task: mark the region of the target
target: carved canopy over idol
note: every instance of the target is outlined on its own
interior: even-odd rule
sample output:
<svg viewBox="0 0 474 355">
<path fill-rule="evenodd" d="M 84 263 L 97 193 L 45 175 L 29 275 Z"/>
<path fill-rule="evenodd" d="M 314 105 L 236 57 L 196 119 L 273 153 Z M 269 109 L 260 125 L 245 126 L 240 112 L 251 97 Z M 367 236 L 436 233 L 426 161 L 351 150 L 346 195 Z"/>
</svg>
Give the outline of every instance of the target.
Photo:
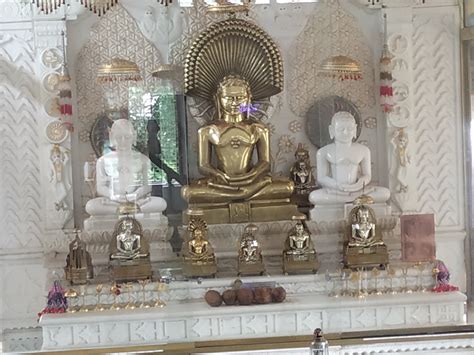
<svg viewBox="0 0 474 355">
<path fill-rule="evenodd" d="M 253 99 L 260 100 L 277 94 L 283 90 L 283 68 L 282 59 L 279 48 L 268 34 L 256 25 L 241 19 L 228 19 L 212 25 L 197 38 L 187 55 L 185 63 L 185 91 L 187 95 L 213 100 L 218 86 L 225 77 L 232 75 L 242 77 L 249 83 Z"/>
</svg>

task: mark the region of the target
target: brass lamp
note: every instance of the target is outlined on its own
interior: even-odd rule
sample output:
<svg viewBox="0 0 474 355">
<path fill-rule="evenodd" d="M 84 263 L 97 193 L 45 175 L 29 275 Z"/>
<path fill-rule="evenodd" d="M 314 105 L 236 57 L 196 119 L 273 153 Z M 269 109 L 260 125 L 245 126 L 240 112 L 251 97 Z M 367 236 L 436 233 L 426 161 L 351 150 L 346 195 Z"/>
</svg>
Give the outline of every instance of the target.
<svg viewBox="0 0 474 355">
<path fill-rule="evenodd" d="M 329 345 L 327 340 L 322 336 L 322 332 L 320 328 L 316 328 L 314 332 L 314 336 L 313 340 L 310 345 L 310 355 L 329 355 Z"/>
</svg>

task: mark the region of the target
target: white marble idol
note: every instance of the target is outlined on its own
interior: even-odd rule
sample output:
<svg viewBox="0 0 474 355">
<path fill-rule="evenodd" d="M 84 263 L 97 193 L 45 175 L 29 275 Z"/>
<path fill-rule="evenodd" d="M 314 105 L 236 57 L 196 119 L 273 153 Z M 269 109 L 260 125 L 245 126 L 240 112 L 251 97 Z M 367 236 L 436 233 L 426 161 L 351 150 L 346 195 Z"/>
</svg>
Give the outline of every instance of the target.
<svg viewBox="0 0 474 355">
<path fill-rule="evenodd" d="M 150 158 L 132 148 L 136 140 L 136 133 L 131 122 L 125 119 L 118 119 L 112 126 L 110 134 L 111 143 L 115 150 L 104 155 L 97 160 L 96 167 L 96 179 L 97 193 L 99 197 L 89 200 L 86 205 L 86 212 L 93 217 L 109 216 L 116 220 L 118 213 L 118 209 L 121 204 L 130 203 L 137 204 L 139 212 L 143 214 L 157 213 L 161 214 L 167 207 L 166 201 L 160 197 L 151 196 L 151 187 L 148 180 L 148 175 L 151 163 Z M 136 217 L 140 220 L 140 215 Z"/>
<path fill-rule="evenodd" d="M 343 206 L 344 204 L 351 203 L 363 193 L 370 196 L 376 204 L 381 203 L 386 203 L 390 197 L 390 190 L 384 187 L 374 186 L 369 185 L 371 178 L 371 156 L 369 148 L 366 146 L 352 141 L 356 137 L 357 125 L 353 115 L 348 112 L 342 111 L 336 113 L 332 118 L 329 128 L 330 137 L 335 141 L 318 150 L 316 161 L 317 167 L 317 182 L 322 188 L 314 191 L 310 193 L 309 198 L 310 202 L 316 207 Z"/>
</svg>

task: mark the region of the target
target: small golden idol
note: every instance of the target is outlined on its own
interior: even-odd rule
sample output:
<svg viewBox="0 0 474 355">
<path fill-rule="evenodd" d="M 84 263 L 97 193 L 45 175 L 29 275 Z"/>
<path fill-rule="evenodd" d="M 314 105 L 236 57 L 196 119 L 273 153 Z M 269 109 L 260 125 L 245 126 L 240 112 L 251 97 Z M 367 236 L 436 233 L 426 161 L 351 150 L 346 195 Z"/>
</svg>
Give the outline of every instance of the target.
<svg viewBox="0 0 474 355">
<path fill-rule="evenodd" d="M 110 255 L 109 265 L 112 279 L 118 282 L 125 282 L 146 279 L 151 279 L 152 275 L 151 263 L 150 262 L 149 243 L 143 236 L 142 226 L 134 217 L 126 216 L 117 221 L 109 249 Z"/>
<path fill-rule="evenodd" d="M 308 195 L 311 190 L 313 189 L 315 184 L 314 181 L 310 159 L 308 150 L 304 148 L 302 144 L 300 143 L 297 148 L 295 155 L 295 162 L 290 170 L 290 177 L 294 184 L 295 188 L 294 193 L 300 195 Z"/>
<path fill-rule="evenodd" d="M 265 268 L 263 263 L 263 259 L 262 252 L 255 235 L 259 228 L 254 224 L 250 224 L 245 227 L 244 232 L 240 241 L 239 247 L 238 266 L 238 275 L 261 275 L 265 272 Z"/>
<path fill-rule="evenodd" d="M 319 262 L 317 258 L 317 253 L 311 240 L 311 236 L 304 223 L 306 216 L 302 215 L 298 215 L 291 218 L 296 221 L 296 225 L 291 229 L 286 239 L 283 254 L 283 270 L 284 274 L 294 273 L 309 272 L 316 273 L 319 267 Z"/>
<path fill-rule="evenodd" d="M 344 244 L 344 262 L 345 266 L 350 268 L 371 267 L 385 267 L 388 263 L 388 251 L 386 246 L 382 239 L 382 235 L 380 231 L 376 226 L 376 219 L 374 210 L 367 205 L 374 202 L 370 196 L 362 195 L 354 201 L 355 206 L 351 211 L 349 215 L 349 224 Z"/>
<path fill-rule="evenodd" d="M 188 220 L 188 240 L 184 242 L 182 247 L 183 265 L 183 272 L 186 277 L 215 277 L 217 270 L 216 258 L 212 247 L 210 243 L 207 239 L 207 224 L 202 217 L 204 214 L 202 210 L 187 210 Z"/>
<path fill-rule="evenodd" d="M 93 279 L 93 267 L 90 254 L 86 250 L 86 246 L 85 242 L 80 239 L 78 230 L 75 230 L 75 237 L 73 241 L 69 244 L 69 254 L 67 255 L 66 262 L 65 272 L 66 278 L 72 285 L 77 285 L 86 284 L 88 279 Z"/>
</svg>

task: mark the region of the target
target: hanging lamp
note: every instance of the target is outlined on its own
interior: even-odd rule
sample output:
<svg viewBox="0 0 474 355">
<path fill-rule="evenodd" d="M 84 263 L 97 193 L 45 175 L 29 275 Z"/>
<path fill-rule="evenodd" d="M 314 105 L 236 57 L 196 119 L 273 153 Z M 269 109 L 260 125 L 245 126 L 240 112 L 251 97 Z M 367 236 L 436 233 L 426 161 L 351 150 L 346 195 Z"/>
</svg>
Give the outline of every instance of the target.
<svg viewBox="0 0 474 355">
<path fill-rule="evenodd" d="M 81 4 L 85 6 L 86 8 L 99 16 L 99 17 L 103 15 L 115 5 L 118 3 L 118 0 L 81 0 Z"/>
<path fill-rule="evenodd" d="M 322 76 L 337 79 L 341 81 L 350 80 L 362 80 L 362 73 L 361 68 L 359 63 L 351 57 L 339 54 L 331 56 L 327 58 L 320 64 L 319 75 Z M 339 43 L 339 38 L 340 34 L 338 21 L 336 26 L 336 31 Z M 338 0 L 336 0 L 336 13 L 340 8 L 340 4 Z M 332 30 L 333 24 L 331 14 L 330 21 L 330 30 Z"/>
<path fill-rule="evenodd" d="M 346 80 L 358 80 L 362 79 L 362 75 L 361 70 L 359 65 L 356 61 L 349 57 L 341 55 L 337 55 L 328 58 L 321 63 L 319 74 L 322 76 L 329 77 L 343 81 Z"/>
<path fill-rule="evenodd" d="M 49 14 L 54 12 L 58 9 L 63 5 L 65 5 L 65 0 L 31 0 L 32 4 L 36 4 L 37 8 L 42 12 L 45 14 Z"/>
<path fill-rule="evenodd" d="M 140 70 L 137 64 L 131 61 L 125 59 L 119 58 L 113 58 L 110 62 L 102 64 L 98 69 L 97 80 L 100 82 L 111 82 L 134 81 L 139 81 L 143 80 Z"/>
<path fill-rule="evenodd" d="M 173 1 L 171 0 L 157 0 L 160 4 L 166 6 L 166 7 L 173 3 Z"/>
</svg>

